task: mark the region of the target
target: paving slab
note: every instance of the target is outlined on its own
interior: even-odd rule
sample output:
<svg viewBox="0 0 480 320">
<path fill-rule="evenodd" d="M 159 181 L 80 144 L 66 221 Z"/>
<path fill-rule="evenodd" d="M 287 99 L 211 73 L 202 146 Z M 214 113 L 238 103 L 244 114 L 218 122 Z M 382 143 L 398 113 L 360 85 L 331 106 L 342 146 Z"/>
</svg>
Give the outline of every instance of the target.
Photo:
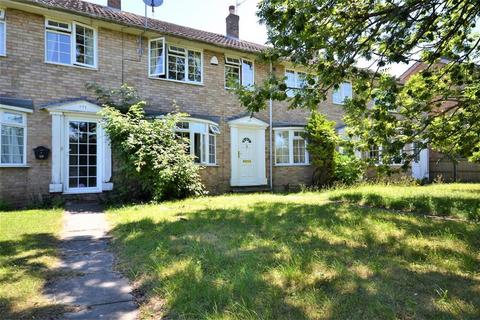
<svg viewBox="0 0 480 320">
<path fill-rule="evenodd" d="M 64 226 L 61 236 L 61 262 L 58 268 L 64 275 L 53 280 L 44 291 L 47 297 L 56 302 L 73 306 L 76 311 L 64 314 L 64 319 L 106 319 L 133 320 L 138 318 L 138 309 L 134 301 L 131 287 L 126 279 L 119 273 L 114 270 L 114 255 L 109 250 L 108 224 L 101 206 L 89 203 L 71 203 L 66 206 L 64 217 Z"/>
</svg>

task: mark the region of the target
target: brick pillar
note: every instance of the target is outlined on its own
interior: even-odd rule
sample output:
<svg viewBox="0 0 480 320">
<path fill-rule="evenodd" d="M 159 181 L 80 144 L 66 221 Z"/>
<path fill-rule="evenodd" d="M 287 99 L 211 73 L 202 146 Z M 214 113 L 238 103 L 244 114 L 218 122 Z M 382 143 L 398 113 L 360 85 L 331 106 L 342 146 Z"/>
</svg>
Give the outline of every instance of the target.
<svg viewBox="0 0 480 320">
<path fill-rule="evenodd" d="M 239 39 L 239 16 L 235 14 L 235 6 L 230 6 L 229 9 L 230 13 L 226 18 L 226 33 L 227 37 L 236 38 L 234 39 Z"/>
<path fill-rule="evenodd" d="M 108 6 L 109 7 L 114 8 L 120 10 L 121 10 L 121 0 L 108 0 L 107 4 Z"/>
</svg>

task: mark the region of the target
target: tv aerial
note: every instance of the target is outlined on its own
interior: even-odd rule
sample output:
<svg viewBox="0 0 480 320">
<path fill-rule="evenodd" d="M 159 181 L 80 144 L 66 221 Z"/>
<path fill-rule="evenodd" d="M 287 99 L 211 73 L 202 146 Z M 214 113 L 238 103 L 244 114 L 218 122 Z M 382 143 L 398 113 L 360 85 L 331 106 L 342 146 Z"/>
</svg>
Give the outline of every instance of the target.
<svg viewBox="0 0 480 320">
<path fill-rule="evenodd" d="M 154 8 L 157 7 L 161 6 L 163 4 L 163 0 L 143 0 L 143 1 L 147 7 L 148 6 L 152 7 L 152 13 L 154 12 Z"/>
</svg>

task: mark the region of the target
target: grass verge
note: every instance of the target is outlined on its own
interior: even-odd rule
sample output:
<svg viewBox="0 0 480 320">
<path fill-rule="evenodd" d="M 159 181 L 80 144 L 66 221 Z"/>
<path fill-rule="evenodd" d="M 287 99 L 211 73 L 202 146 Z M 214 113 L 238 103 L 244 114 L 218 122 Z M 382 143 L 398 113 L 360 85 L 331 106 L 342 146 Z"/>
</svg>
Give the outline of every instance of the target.
<svg viewBox="0 0 480 320">
<path fill-rule="evenodd" d="M 444 216 L 448 216 L 476 221 L 480 221 L 480 184 L 461 184 L 437 184 L 425 186 L 366 185 L 352 188 L 335 190 L 329 193 L 329 199 L 336 201 L 344 201 L 361 205 L 412 212 L 430 215 Z"/>
<path fill-rule="evenodd" d="M 235 195 L 194 199 L 157 205 L 133 206 L 109 210 L 109 217 L 113 223 L 114 244 L 120 259 L 120 267 L 136 284 L 144 299 L 141 309 L 143 319 L 169 318 L 173 319 L 478 319 L 480 315 L 480 225 L 466 222 L 437 220 L 411 215 L 402 215 L 375 209 L 367 209 L 327 201 L 328 194 L 307 193 L 288 195 Z"/>
<path fill-rule="evenodd" d="M 42 290 L 47 280 L 52 274 L 51 270 L 57 262 L 57 236 L 61 226 L 62 210 L 29 210 L 27 211 L 18 211 L 0 212 L 0 319 L 50 319 L 62 311 L 62 307 L 47 301 L 42 295 Z"/>
</svg>

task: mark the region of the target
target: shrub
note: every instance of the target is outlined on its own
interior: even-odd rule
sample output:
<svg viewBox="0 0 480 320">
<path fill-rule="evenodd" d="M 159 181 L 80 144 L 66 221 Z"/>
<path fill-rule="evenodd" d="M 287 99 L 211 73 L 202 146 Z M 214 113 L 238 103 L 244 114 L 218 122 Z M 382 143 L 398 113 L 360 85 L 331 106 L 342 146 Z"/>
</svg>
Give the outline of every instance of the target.
<svg viewBox="0 0 480 320">
<path fill-rule="evenodd" d="M 319 187 L 325 187 L 333 184 L 335 165 L 334 153 L 338 143 L 338 137 L 334 128 L 335 122 L 327 120 L 325 116 L 315 111 L 313 111 L 307 124 L 305 134 L 305 138 L 308 140 L 307 149 L 310 155 L 310 162 L 314 169 L 313 180 L 313 185 Z"/>
<path fill-rule="evenodd" d="M 351 185 L 357 183 L 362 179 L 364 172 L 364 162 L 358 158 L 354 155 L 346 154 L 342 154 L 336 151 L 334 160 L 335 164 L 334 175 L 334 179 L 336 183 L 347 185 Z"/>
<path fill-rule="evenodd" d="M 130 106 L 127 112 L 123 113 L 116 108 L 108 105 L 101 111 L 104 118 L 104 127 L 111 141 L 112 148 L 118 163 L 121 186 L 119 191 L 131 201 L 134 197 L 148 200 L 152 199 L 156 201 L 168 199 L 175 199 L 204 194 L 204 188 L 201 182 L 199 172 L 200 168 L 194 164 L 193 157 L 185 151 L 187 147 L 185 141 L 176 136 L 175 129 L 178 122 L 187 115 L 181 114 L 169 114 L 161 119 L 146 119 L 144 110 L 145 102 L 139 102 Z"/>
</svg>

